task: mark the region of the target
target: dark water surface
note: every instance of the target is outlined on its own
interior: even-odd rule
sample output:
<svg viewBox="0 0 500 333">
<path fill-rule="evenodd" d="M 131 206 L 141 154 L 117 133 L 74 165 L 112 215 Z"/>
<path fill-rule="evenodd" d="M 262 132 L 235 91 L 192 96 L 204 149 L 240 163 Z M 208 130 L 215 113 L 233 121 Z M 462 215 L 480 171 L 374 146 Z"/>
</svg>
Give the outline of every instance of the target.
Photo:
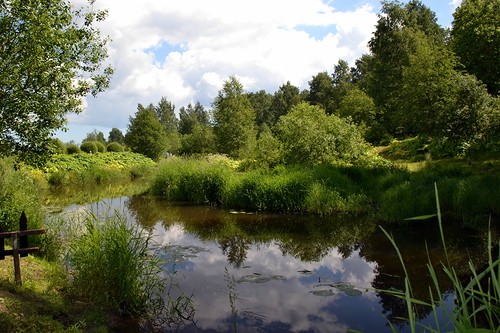
<svg viewBox="0 0 500 333">
<path fill-rule="evenodd" d="M 71 206 L 66 210 L 80 210 L 90 207 L 101 212 L 117 208 L 153 235 L 160 256 L 170 263 L 164 265 L 165 270 L 175 271 L 175 278 L 184 293 L 193 296 L 196 311 L 194 321 L 175 327 L 165 327 L 164 331 L 189 332 L 345 332 L 350 329 L 365 332 L 390 332 L 389 322 L 400 332 L 409 332 L 407 325 L 397 318 L 406 316 L 406 303 L 377 290 L 404 290 L 404 273 L 395 250 L 378 225 L 366 217 L 347 216 L 324 218 L 289 215 L 252 214 L 206 207 L 174 206 L 155 198 L 139 196 L 105 200 L 90 206 Z M 394 237 L 404 258 L 411 279 L 414 297 L 426 300 L 430 283 L 426 266 L 429 256 L 437 270 L 444 259 L 437 221 L 426 221 L 404 226 L 384 226 Z M 449 256 L 460 276 L 467 277 L 467 262 L 471 257 L 479 267 L 486 259 L 486 233 L 466 231 L 451 227 L 445 230 Z M 450 311 L 454 300 L 450 283 L 443 278 L 440 283 Z M 421 308 L 418 315 L 423 323 L 434 323 L 434 316 L 429 309 Z M 440 327 L 448 324 L 441 318 Z"/>
</svg>

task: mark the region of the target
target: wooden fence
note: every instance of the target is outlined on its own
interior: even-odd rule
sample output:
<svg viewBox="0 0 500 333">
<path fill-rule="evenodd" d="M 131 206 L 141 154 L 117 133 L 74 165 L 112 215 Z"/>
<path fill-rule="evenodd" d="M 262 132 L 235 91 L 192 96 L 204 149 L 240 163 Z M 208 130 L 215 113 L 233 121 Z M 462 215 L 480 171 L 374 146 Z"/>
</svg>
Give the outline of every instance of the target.
<svg viewBox="0 0 500 333">
<path fill-rule="evenodd" d="M 5 259 L 5 256 L 12 255 L 14 262 L 14 274 L 16 283 L 20 285 L 22 284 L 20 264 L 20 257 L 26 257 L 30 253 L 39 251 L 39 247 L 28 247 L 28 235 L 37 235 L 46 233 L 46 229 L 39 229 L 27 230 L 27 218 L 23 210 L 20 218 L 19 231 L 7 232 L 0 232 L 0 260 Z M 12 250 L 5 250 L 5 245 L 4 241 L 6 237 L 12 239 Z"/>
</svg>

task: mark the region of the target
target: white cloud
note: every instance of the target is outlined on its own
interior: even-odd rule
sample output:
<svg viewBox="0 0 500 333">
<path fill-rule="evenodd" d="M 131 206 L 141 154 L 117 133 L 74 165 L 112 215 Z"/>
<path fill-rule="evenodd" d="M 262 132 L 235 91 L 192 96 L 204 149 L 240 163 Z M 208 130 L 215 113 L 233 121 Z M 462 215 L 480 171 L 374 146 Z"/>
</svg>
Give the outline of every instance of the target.
<svg viewBox="0 0 500 333">
<path fill-rule="evenodd" d="M 459 6 L 461 5 L 462 1 L 463 0 L 453 0 L 449 3 L 452 4 L 455 9 Z"/>
<path fill-rule="evenodd" d="M 302 88 L 307 88 L 307 82 L 318 72 L 326 70 L 332 71 L 339 58 L 352 62 L 362 54 L 368 51 L 367 44 L 378 18 L 369 4 L 347 11 L 337 11 L 330 5 L 320 0 L 263 0 L 247 1 L 224 0 L 202 1 L 195 0 L 171 1 L 99 0 L 94 5 L 95 9 L 106 8 L 109 12 L 108 19 L 98 25 L 104 34 L 111 36 L 109 61 L 116 70 L 110 88 L 96 98 L 87 98 L 88 107 L 84 113 L 76 117 L 70 117 L 70 124 L 95 125 L 124 128 L 136 110 L 137 104 L 157 103 L 164 95 L 179 108 L 197 100 L 209 107 L 225 79 L 231 75 L 237 75 L 248 92 L 263 89 L 271 93 L 287 81 Z M 301 30 L 303 26 L 331 29 L 325 36 L 315 36 Z M 171 52 L 160 56 L 162 47 L 172 47 Z"/>
</svg>

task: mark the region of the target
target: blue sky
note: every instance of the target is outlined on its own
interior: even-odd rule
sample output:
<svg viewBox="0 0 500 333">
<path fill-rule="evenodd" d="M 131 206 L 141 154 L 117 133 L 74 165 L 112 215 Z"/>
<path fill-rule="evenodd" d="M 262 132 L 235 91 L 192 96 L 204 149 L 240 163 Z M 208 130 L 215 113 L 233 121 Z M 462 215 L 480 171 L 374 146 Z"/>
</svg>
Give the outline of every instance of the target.
<svg viewBox="0 0 500 333">
<path fill-rule="evenodd" d="M 156 104 L 163 95 L 178 108 L 199 101 L 208 108 L 227 77 L 236 75 L 247 91 L 265 90 L 272 94 L 287 80 L 303 89 L 308 87 L 308 80 L 321 71 L 331 72 L 340 58 L 352 63 L 364 53 L 368 52 L 367 43 L 373 33 L 381 3 L 374 0 L 211 0 L 97 0 L 93 6 L 97 9 L 108 9 L 109 17 L 98 26 L 103 33 L 111 38 L 109 63 L 116 69 L 109 89 L 95 98 L 90 96 L 84 100 L 85 111 L 77 115 L 71 113 L 68 117 L 68 131 L 59 131 L 56 136 L 65 142 L 72 140 L 79 142 L 94 129 L 102 131 L 106 137 L 113 126 L 125 132 L 130 118 L 137 110 L 137 104 Z M 439 23 L 443 26 L 451 26 L 453 12 L 460 0 L 421 0 L 436 13 Z M 84 4 L 86 0 L 70 0 L 76 6 Z"/>
</svg>

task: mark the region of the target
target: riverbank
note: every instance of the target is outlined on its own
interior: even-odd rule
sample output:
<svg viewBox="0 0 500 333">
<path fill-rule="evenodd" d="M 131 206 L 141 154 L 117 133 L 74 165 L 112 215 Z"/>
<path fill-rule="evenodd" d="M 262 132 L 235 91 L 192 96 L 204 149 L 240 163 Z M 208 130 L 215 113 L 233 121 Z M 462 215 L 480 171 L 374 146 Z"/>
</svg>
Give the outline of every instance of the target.
<svg viewBox="0 0 500 333">
<path fill-rule="evenodd" d="M 465 227 L 486 227 L 490 217 L 495 221 L 500 217 L 500 162 L 494 160 L 477 162 L 456 159 L 435 161 L 411 162 L 383 162 L 366 165 L 278 166 L 274 168 L 249 170 L 243 172 L 222 162 L 203 159 L 193 159 L 171 158 L 160 163 L 150 189 L 151 194 L 161 196 L 170 201 L 189 202 L 196 204 L 205 204 L 244 211 L 313 214 L 323 216 L 345 213 L 371 213 L 376 220 L 392 223 L 404 223 L 407 218 L 436 213 L 434 187 L 436 182 L 440 195 L 443 215 Z"/>
<path fill-rule="evenodd" d="M 21 266 L 22 286 L 15 285 L 13 261 L 10 256 L 0 261 L 0 327 L 2 332 L 8 333 L 68 332 L 108 332 L 110 328 L 116 325 L 117 317 L 112 312 L 93 305 L 78 297 L 69 291 L 69 283 L 66 272 L 62 268 L 60 263 L 49 262 L 30 256 L 21 259 Z"/>
</svg>

